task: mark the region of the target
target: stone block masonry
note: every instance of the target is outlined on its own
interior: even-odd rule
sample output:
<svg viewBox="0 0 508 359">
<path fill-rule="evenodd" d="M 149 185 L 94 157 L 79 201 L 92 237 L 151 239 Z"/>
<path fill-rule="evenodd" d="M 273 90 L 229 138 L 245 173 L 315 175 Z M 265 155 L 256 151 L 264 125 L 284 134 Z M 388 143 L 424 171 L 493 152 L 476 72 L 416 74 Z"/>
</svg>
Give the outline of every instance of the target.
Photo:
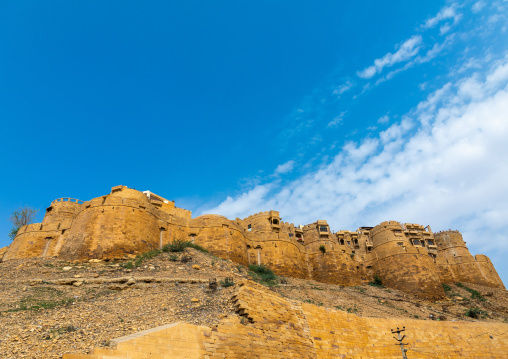
<svg viewBox="0 0 508 359">
<path fill-rule="evenodd" d="M 244 281 L 234 296 L 238 314 L 225 318 L 215 327 L 196 326 L 183 323 L 172 324 L 111 341 L 117 349 L 94 349 L 91 356 L 70 354 L 64 355 L 64 359 L 121 358 L 127 359 L 148 358 L 158 359 L 175 358 L 333 358 L 378 358 L 399 359 L 401 355 L 399 347 L 395 345 L 391 329 L 404 326 L 409 357 L 413 359 L 420 358 L 506 358 L 508 351 L 508 325 L 495 323 L 426 321 L 403 318 L 386 319 L 361 317 L 346 312 L 285 299 L 254 282 Z"/>
<path fill-rule="evenodd" d="M 223 216 L 212 214 L 192 218 L 190 211 L 176 207 L 174 203 L 149 191 L 142 192 L 123 186 L 114 186 L 110 193 L 85 202 L 69 198 L 56 199 L 47 209 L 43 222 L 22 227 L 9 248 L 0 250 L 2 260 L 36 257 L 46 258 L 57 257 L 65 260 L 120 259 L 143 253 L 153 249 L 159 249 L 175 240 L 191 241 L 204 247 L 216 256 L 245 265 L 266 265 L 280 275 L 289 276 L 348 286 L 371 282 L 377 275 L 385 286 L 396 288 L 424 298 L 435 299 L 445 296 L 441 283 L 466 282 L 500 288 L 504 286 L 489 258 L 483 255 L 471 256 L 460 233 L 456 231 L 433 233 L 428 226 L 390 221 L 384 222 L 374 227 L 360 227 L 356 232 L 343 230 L 333 233 L 326 220 L 318 220 L 302 227 L 282 221 L 278 211 L 259 212 L 243 219 L 231 220 Z"/>
</svg>

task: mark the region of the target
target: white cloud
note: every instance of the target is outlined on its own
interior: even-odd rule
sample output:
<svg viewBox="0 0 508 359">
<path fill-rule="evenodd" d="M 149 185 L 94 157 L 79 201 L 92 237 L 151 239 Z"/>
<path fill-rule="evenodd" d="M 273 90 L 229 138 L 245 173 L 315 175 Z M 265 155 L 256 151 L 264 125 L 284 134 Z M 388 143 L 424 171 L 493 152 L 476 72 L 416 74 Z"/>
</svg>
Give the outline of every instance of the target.
<svg viewBox="0 0 508 359">
<path fill-rule="evenodd" d="M 417 55 L 421 45 L 422 41 L 422 37 L 419 35 L 415 35 L 410 38 L 402 43 L 399 48 L 395 53 L 388 53 L 382 57 L 378 59 L 374 60 L 374 64 L 357 73 L 358 76 L 364 79 L 372 78 L 376 74 L 382 72 L 383 68 L 392 66 L 398 63 L 407 61 Z"/>
<path fill-rule="evenodd" d="M 422 27 L 423 29 L 427 29 L 435 27 L 438 24 L 443 21 L 453 19 L 454 24 L 460 20 L 462 16 L 461 14 L 457 13 L 455 4 L 444 8 L 435 16 L 426 20 Z"/>
<path fill-rule="evenodd" d="M 508 251 L 506 216 L 508 212 L 508 188 L 505 183 L 508 176 L 506 161 L 508 152 L 508 58 L 503 58 L 487 74 L 476 74 L 446 85 L 431 94 L 400 121 L 393 124 L 375 138 L 367 138 L 359 142 L 349 142 L 326 164 L 303 176 L 283 185 L 279 181 L 259 186 L 234 198 L 229 197 L 210 212 L 224 214 L 230 217 L 245 216 L 261 210 L 277 209 L 282 217 L 296 224 L 306 224 L 318 219 L 327 219 L 334 229 L 354 229 L 362 225 L 374 225 L 385 220 L 430 224 L 435 231 L 449 228 L 462 230 L 469 244 L 484 248 L 497 246 L 499 250 Z"/>
<path fill-rule="evenodd" d="M 481 11 L 481 9 L 485 6 L 485 2 L 483 1 L 477 1 L 472 7 L 472 9 L 473 13 L 477 13 Z"/>
<path fill-rule="evenodd" d="M 337 127 L 337 126 L 342 124 L 346 113 L 345 111 L 332 119 L 327 125 L 327 127 Z"/>
<path fill-rule="evenodd" d="M 443 35 L 447 33 L 451 28 L 451 25 L 447 23 L 443 25 L 440 28 L 440 34 Z"/>
<path fill-rule="evenodd" d="M 238 217 L 243 218 L 262 210 L 259 208 L 264 208 L 266 201 L 265 197 L 270 191 L 276 183 L 271 183 L 273 184 L 255 186 L 252 190 L 246 192 L 234 198 L 228 196 L 221 204 L 214 208 L 201 211 L 201 214 L 219 214 L 230 218 L 234 218 Z"/>
<path fill-rule="evenodd" d="M 294 167 L 295 162 L 292 160 L 280 165 L 278 165 L 274 172 L 275 175 L 278 175 L 288 173 L 292 171 Z"/>
<path fill-rule="evenodd" d="M 391 118 L 387 115 L 385 115 L 381 117 L 377 120 L 377 123 L 382 124 L 388 123 L 390 119 Z"/>
<path fill-rule="evenodd" d="M 343 84 L 337 87 L 333 90 L 333 94 L 338 96 L 337 97 L 348 91 L 353 87 L 353 83 L 352 82 L 348 80 Z"/>
</svg>

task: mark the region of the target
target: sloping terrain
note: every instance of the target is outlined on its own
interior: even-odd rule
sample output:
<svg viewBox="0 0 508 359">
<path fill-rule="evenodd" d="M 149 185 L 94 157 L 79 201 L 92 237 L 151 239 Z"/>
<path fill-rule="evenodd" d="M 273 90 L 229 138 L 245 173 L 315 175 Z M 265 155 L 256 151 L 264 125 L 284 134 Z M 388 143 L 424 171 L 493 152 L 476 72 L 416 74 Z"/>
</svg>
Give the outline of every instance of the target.
<svg viewBox="0 0 508 359">
<path fill-rule="evenodd" d="M 148 255 L 136 260 L 116 262 L 95 262 L 69 263 L 53 260 L 19 260 L 0 263 L 0 352 L 3 358 L 60 358 L 65 353 L 88 353 L 94 347 L 107 347 L 111 339 L 173 322 L 183 322 L 214 327 L 224 316 L 236 316 L 232 299 L 235 286 L 227 286 L 229 282 L 251 277 L 248 269 L 188 247 L 183 253 L 162 253 L 152 258 Z M 343 310 L 362 316 L 385 318 L 402 317 L 425 320 L 433 319 L 502 322 L 508 322 L 508 291 L 488 288 L 467 284 L 445 286 L 449 298 L 438 302 L 425 301 L 396 290 L 368 285 L 353 287 L 345 287 L 292 278 L 279 278 L 280 284 L 272 285 L 271 289 L 287 299 Z M 209 283 L 217 279 L 217 289 Z M 474 318 L 466 317 L 467 310 Z"/>
</svg>

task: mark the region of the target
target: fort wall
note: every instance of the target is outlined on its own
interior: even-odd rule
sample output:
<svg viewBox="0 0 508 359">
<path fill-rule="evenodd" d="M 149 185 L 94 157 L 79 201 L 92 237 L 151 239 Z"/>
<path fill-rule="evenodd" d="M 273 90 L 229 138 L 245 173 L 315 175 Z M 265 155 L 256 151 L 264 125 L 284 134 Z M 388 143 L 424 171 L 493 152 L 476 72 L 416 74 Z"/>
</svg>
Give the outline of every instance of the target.
<svg viewBox="0 0 508 359">
<path fill-rule="evenodd" d="M 247 249 L 247 243 L 243 228 L 235 222 L 229 220 L 225 217 L 217 215 L 204 215 L 190 220 L 190 226 L 187 230 L 188 236 L 185 240 L 190 240 L 199 245 L 207 249 L 213 254 L 222 258 L 226 258 L 248 266 Z"/>
<path fill-rule="evenodd" d="M 393 288 L 400 289 L 413 294 L 429 298 L 437 298 L 444 297 L 444 291 L 432 259 L 424 248 L 414 245 L 404 234 L 403 228 L 398 222 L 391 221 L 384 222 L 372 229 L 370 233 L 377 258 L 374 267 L 376 272 L 380 277 L 385 285 Z"/>
<path fill-rule="evenodd" d="M 130 257 L 154 249 L 158 249 L 176 240 L 191 241 L 209 250 L 212 254 L 244 265 L 257 264 L 266 265 L 277 274 L 343 285 L 356 285 L 372 281 L 377 274 L 385 285 L 427 298 L 439 298 L 445 294 L 440 283 L 453 282 L 470 282 L 504 289 L 503 284 L 488 257 L 481 255 L 475 258 L 469 252 L 459 232 L 449 231 L 433 234 L 430 228 L 415 224 L 388 221 L 374 227 L 362 227 L 355 231 L 340 231 L 333 233 L 325 219 L 301 227 L 283 221 L 278 211 L 260 212 L 243 219 L 230 220 L 221 215 L 205 215 L 192 219 L 191 212 L 177 207 L 174 203 L 148 191 L 140 192 L 125 186 L 116 186 L 111 189 L 111 193 L 85 202 L 67 198 L 55 200 L 47 210 L 43 222 L 26 226 L 21 229 L 3 256 L 3 260 L 36 257 L 57 257 L 68 260 L 115 259 Z"/>
<path fill-rule="evenodd" d="M 478 255 L 476 258 L 471 255 L 466 245 L 460 232 L 450 230 L 436 233 L 435 238 L 439 255 L 436 263 L 441 280 L 445 280 L 449 282 L 461 282 L 476 283 L 492 287 L 499 287 L 502 283 L 489 258 L 484 255 Z"/>
</svg>

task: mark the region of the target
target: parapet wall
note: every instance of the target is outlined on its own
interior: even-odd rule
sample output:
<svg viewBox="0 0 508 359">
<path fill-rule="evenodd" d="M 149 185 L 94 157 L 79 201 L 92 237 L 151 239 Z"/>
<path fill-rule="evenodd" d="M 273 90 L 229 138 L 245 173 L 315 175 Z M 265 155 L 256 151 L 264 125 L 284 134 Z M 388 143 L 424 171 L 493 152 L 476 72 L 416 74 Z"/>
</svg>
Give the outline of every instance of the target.
<svg viewBox="0 0 508 359">
<path fill-rule="evenodd" d="M 266 265 L 278 274 L 340 285 L 357 285 L 369 282 L 379 275 L 384 285 L 434 300 L 445 295 L 440 283 L 465 281 L 504 289 L 503 284 L 489 259 L 485 256 L 472 257 L 458 231 L 439 232 L 434 236 L 429 227 L 392 221 L 384 222 L 374 227 L 360 227 L 357 232 L 343 231 L 333 233 L 325 219 L 301 227 L 283 221 L 278 211 L 260 212 L 246 218 L 231 220 L 219 215 L 205 215 L 192 219 L 191 212 L 177 207 L 174 203 L 148 191 L 142 192 L 121 185 L 111 188 L 111 193 L 85 202 L 67 198 L 55 200 L 47 210 L 43 222 L 26 226 L 21 229 L 3 256 L 3 260 L 36 257 L 58 257 L 66 260 L 111 259 L 129 258 L 153 249 L 159 249 L 175 240 L 191 241 L 209 250 L 212 254 L 245 265 Z"/>
</svg>

